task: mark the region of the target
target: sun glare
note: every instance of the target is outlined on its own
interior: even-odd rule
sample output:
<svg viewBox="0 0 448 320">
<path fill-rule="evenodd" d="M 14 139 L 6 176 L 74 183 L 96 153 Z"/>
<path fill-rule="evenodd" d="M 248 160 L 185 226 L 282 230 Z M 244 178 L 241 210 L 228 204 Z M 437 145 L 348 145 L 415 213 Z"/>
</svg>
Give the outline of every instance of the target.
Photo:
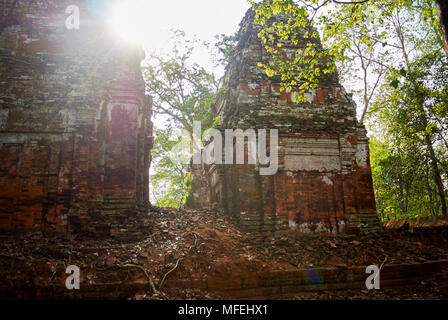
<svg viewBox="0 0 448 320">
<path fill-rule="evenodd" d="M 143 43 L 145 39 L 145 35 L 149 32 L 149 25 L 150 19 L 148 10 L 148 1 L 130 0 L 124 0 L 117 3 L 114 7 L 112 11 L 111 23 L 118 34 L 121 38 L 127 41 L 137 43 Z"/>
</svg>

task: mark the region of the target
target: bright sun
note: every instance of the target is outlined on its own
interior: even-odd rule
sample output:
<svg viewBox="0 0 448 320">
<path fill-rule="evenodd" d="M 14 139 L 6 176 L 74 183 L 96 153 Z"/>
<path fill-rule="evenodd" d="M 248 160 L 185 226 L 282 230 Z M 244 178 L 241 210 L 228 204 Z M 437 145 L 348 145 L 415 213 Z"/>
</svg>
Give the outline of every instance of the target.
<svg viewBox="0 0 448 320">
<path fill-rule="evenodd" d="M 136 43 L 140 43 L 144 42 L 145 36 L 149 31 L 150 18 L 148 13 L 148 1 L 138 0 L 122 0 L 115 5 L 112 11 L 111 21 L 116 31 L 120 37 L 128 41 Z"/>
</svg>

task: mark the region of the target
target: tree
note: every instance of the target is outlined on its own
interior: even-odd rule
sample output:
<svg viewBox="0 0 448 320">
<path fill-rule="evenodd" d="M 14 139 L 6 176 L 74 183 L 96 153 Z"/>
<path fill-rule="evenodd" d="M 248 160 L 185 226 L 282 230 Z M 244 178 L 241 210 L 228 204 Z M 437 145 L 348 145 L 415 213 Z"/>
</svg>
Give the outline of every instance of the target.
<svg viewBox="0 0 448 320">
<path fill-rule="evenodd" d="M 439 38 L 423 26 L 416 23 L 415 18 L 421 8 L 410 6 L 405 8 L 395 7 L 387 17 L 391 26 L 390 33 L 395 35 L 398 40 L 397 45 L 401 56 L 396 55 L 399 65 L 391 68 L 387 71 L 387 80 L 377 98 L 375 109 L 380 111 L 374 116 L 375 121 L 382 124 L 381 128 L 387 135 L 395 154 L 400 153 L 413 164 L 412 170 L 417 177 L 419 172 L 421 177 L 413 183 L 413 188 L 418 185 L 420 181 L 426 181 L 427 193 L 431 202 L 435 202 L 433 195 L 433 186 L 436 191 L 442 214 L 447 215 L 446 196 L 442 173 L 442 166 L 446 157 L 446 129 L 443 124 L 447 119 L 447 88 L 448 83 L 444 76 L 448 71 L 448 62 L 445 55 L 441 54 Z M 431 206 L 431 211 L 435 214 L 440 211 Z"/>
<path fill-rule="evenodd" d="M 352 16 L 359 7 L 352 7 L 345 5 L 333 13 L 322 17 L 321 20 L 324 36 L 323 41 L 331 43 L 331 46 L 343 48 L 344 54 L 335 56 L 335 61 L 338 66 L 339 72 L 343 81 L 355 94 L 355 101 L 362 106 L 362 112 L 359 122 L 363 122 L 375 97 L 376 92 L 381 85 L 385 74 L 392 66 L 390 62 L 392 56 L 396 50 L 400 48 L 392 39 L 388 39 L 388 30 L 391 24 L 384 17 L 383 10 L 378 10 L 374 7 L 366 8 L 361 14 L 362 19 L 355 19 L 345 22 L 341 22 L 348 16 Z"/>
<path fill-rule="evenodd" d="M 262 64 L 268 75 L 280 75 L 282 82 L 282 90 L 298 87 L 301 100 L 305 92 L 316 87 L 322 74 L 326 74 L 334 71 L 337 64 L 341 70 L 347 62 L 348 55 L 354 54 L 361 60 L 360 64 L 363 72 L 361 78 L 365 78 L 361 100 L 364 107 L 361 118 L 363 120 L 371 103 L 371 98 L 381 82 L 385 69 L 380 63 L 391 60 L 377 56 L 379 51 L 384 54 L 386 50 L 377 51 L 380 45 L 389 46 L 387 28 L 388 19 L 394 14 L 394 9 L 412 7 L 419 10 L 418 14 L 424 19 L 428 27 L 438 38 L 441 45 L 443 45 L 441 28 L 436 13 L 434 0 L 393 0 L 360 1 L 312 0 L 269 0 L 256 4 L 254 0 L 248 0 L 254 7 L 256 22 L 262 26 L 259 36 L 264 43 L 267 51 L 271 54 L 272 60 L 269 64 Z M 307 41 L 306 47 L 298 49 L 294 61 L 286 61 L 281 51 L 281 40 L 289 40 L 298 45 L 298 33 Z M 321 29 L 324 42 L 323 47 L 317 45 L 315 40 L 319 35 L 316 27 Z M 366 80 L 373 69 L 375 80 L 369 85 Z M 326 63 L 319 63 L 319 60 Z"/>
<path fill-rule="evenodd" d="M 147 89 L 154 99 L 153 106 L 155 114 L 163 114 L 168 116 L 170 120 L 170 127 L 184 128 L 193 136 L 193 121 L 201 121 L 203 128 L 207 128 L 212 124 L 214 120 L 209 108 L 210 104 L 214 100 L 215 94 L 218 89 L 218 83 L 213 74 L 209 73 L 202 67 L 197 64 L 191 62 L 191 58 L 196 41 L 191 41 L 187 39 L 184 32 L 176 30 L 175 35 L 177 42 L 174 46 L 171 56 L 166 56 L 162 54 L 151 54 L 148 59 L 148 64 L 143 70 L 143 74 L 147 85 Z"/>
<path fill-rule="evenodd" d="M 435 0 L 437 8 L 439 18 L 443 36 L 444 48 L 447 58 L 448 56 L 448 2 L 445 0 Z"/>
<path fill-rule="evenodd" d="M 445 186 L 448 147 L 446 133 L 447 81 L 445 76 L 448 72 L 446 57 L 441 52 L 443 38 L 434 0 L 398 1 L 381 0 L 375 1 L 306 1 L 272 0 L 262 2 L 254 7 L 256 20 L 262 27 L 259 35 L 272 58 L 270 64 L 263 65 L 268 75 L 280 75 L 284 88 L 298 87 L 304 92 L 318 84 L 322 73 L 331 72 L 334 66 L 343 71 L 345 82 L 356 81 L 361 83 L 357 101 L 363 106 L 361 121 L 367 119 L 371 129 L 378 137 L 378 144 L 372 139 L 372 168 L 378 207 L 384 218 L 446 213 Z M 298 58 L 289 64 L 281 54 L 281 40 L 289 40 L 297 44 L 300 31 L 303 37 L 302 48 L 297 51 Z M 316 27 L 320 28 L 323 35 L 323 46 L 315 45 L 318 35 Z M 324 65 L 317 60 L 326 61 Z"/>
<path fill-rule="evenodd" d="M 197 64 L 192 62 L 192 56 L 197 40 L 188 40 L 183 31 L 176 31 L 174 35 L 176 40 L 171 55 L 157 54 L 151 54 L 143 71 L 148 93 L 153 96 L 153 107 L 156 117 L 164 115 L 166 119 L 165 126 L 156 125 L 156 136 L 153 154 L 154 169 L 155 173 L 151 175 L 151 183 L 154 191 L 153 195 L 156 199 L 156 204 L 163 206 L 181 206 L 187 191 L 185 181 L 188 177 L 187 170 L 187 161 L 175 157 L 182 154 L 182 150 L 173 150 L 186 140 L 179 136 L 182 132 L 186 133 L 189 146 L 185 147 L 192 153 L 193 149 L 193 121 L 201 121 L 202 132 L 214 125 L 215 120 L 210 110 L 210 105 L 214 101 L 218 88 L 218 84 L 213 74 L 209 73 Z M 184 157 L 189 155 L 183 153 Z"/>
<path fill-rule="evenodd" d="M 448 121 L 448 82 L 444 76 L 448 71 L 448 60 L 437 51 L 427 52 L 413 61 L 409 61 L 400 69 L 392 69 L 388 75 L 388 83 L 383 88 L 382 97 L 376 101 L 381 108 L 374 120 L 382 123 L 382 128 L 386 131 L 389 138 L 393 143 L 393 147 L 401 153 L 403 149 L 412 150 L 407 152 L 409 158 L 413 158 L 415 164 L 413 173 L 424 172 L 427 180 L 427 191 L 431 198 L 433 183 L 438 196 L 442 214 L 447 215 L 445 188 L 443 181 L 443 174 L 447 156 L 446 122 Z M 432 178 L 432 183 L 428 180 Z"/>
<path fill-rule="evenodd" d="M 223 34 L 217 35 L 215 37 L 216 41 L 215 46 L 218 52 L 218 58 L 216 59 L 218 64 L 225 66 L 228 64 L 231 54 L 236 46 L 237 43 L 239 39 L 238 38 L 238 34 L 236 31 L 234 34 L 230 35 Z"/>
<path fill-rule="evenodd" d="M 173 129 L 168 128 L 163 130 L 157 128 L 154 132 L 156 137 L 154 147 L 151 151 L 153 159 L 153 173 L 150 180 L 152 187 L 151 189 L 153 202 L 156 206 L 167 207 L 179 207 L 182 203 L 184 191 L 184 184 L 187 174 L 182 162 L 175 161 L 176 159 L 170 154 L 175 146 L 179 143 L 179 138 L 174 138 Z"/>
<path fill-rule="evenodd" d="M 388 139 L 383 142 L 374 138 L 370 138 L 370 157 L 372 169 L 372 175 L 378 214 L 381 219 L 384 220 L 415 217 L 419 217 L 438 214 L 440 207 L 440 202 L 437 201 L 437 195 L 432 181 L 428 171 L 428 167 L 421 164 L 426 162 L 424 157 L 416 145 L 396 146 Z"/>
</svg>

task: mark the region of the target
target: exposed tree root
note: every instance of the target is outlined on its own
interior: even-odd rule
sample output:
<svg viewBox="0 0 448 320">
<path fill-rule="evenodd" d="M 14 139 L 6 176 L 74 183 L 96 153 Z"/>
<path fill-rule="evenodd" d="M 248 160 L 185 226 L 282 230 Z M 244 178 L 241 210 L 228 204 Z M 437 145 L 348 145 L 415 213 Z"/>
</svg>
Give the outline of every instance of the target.
<svg viewBox="0 0 448 320">
<path fill-rule="evenodd" d="M 107 268 L 103 268 L 95 267 L 99 270 L 106 270 L 112 268 L 136 268 L 141 270 L 145 275 L 148 281 L 150 287 L 153 293 L 154 294 L 164 298 L 164 299 L 168 299 L 168 296 L 162 292 L 156 289 L 155 285 L 150 276 L 147 272 L 142 266 L 134 264 L 116 264 L 118 265 L 111 266 L 105 267 Z"/>
<path fill-rule="evenodd" d="M 179 263 L 182 259 L 183 258 L 179 258 L 176 263 L 174 267 L 166 273 L 162 279 L 160 285 L 159 284 L 159 289 L 160 291 L 162 287 L 167 276 L 171 273 L 176 270 L 179 264 Z M 197 233 L 193 232 L 194 238 L 195 236 L 195 241 L 194 245 L 189 248 L 187 254 L 188 255 L 192 249 L 196 247 L 197 245 L 198 240 L 198 236 Z"/>
</svg>

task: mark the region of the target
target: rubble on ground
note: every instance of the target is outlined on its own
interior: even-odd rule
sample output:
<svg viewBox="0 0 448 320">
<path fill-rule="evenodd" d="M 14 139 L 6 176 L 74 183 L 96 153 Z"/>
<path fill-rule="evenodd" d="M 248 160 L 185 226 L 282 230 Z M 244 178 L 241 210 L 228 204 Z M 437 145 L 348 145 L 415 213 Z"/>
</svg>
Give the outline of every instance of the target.
<svg viewBox="0 0 448 320">
<path fill-rule="evenodd" d="M 0 268 L 2 272 L 0 288 L 9 287 L 18 289 L 44 283 L 49 286 L 65 283 L 66 276 L 65 269 L 68 265 L 76 265 L 82 269 L 81 283 L 127 283 L 138 280 L 147 281 L 148 275 L 159 294 L 154 295 L 149 285 L 147 292 L 136 292 L 126 297 L 132 299 L 219 299 L 219 295 L 195 289 L 177 288 L 167 285 L 168 280 L 198 278 L 202 276 L 229 276 L 233 274 L 280 270 L 310 266 L 319 267 L 358 266 L 379 265 L 386 261 L 391 264 L 425 262 L 448 258 L 448 234 L 446 229 L 419 231 L 387 231 L 364 235 L 325 235 L 281 236 L 244 234 L 217 212 L 207 211 L 189 211 L 166 208 L 152 208 L 151 221 L 154 233 L 138 242 L 126 243 L 113 240 L 77 238 L 65 239 L 59 236 L 45 237 L 40 233 L 12 234 L 1 234 L 0 255 Z M 438 299 L 448 297 L 446 280 L 448 275 L 438 275 L 419 285 L 419 291 L 395 290 L 388 292 L 356 291 L 320 292 L 294 297 L 309 299 L 419 299 L 423 298 Z"/>
</svg>

